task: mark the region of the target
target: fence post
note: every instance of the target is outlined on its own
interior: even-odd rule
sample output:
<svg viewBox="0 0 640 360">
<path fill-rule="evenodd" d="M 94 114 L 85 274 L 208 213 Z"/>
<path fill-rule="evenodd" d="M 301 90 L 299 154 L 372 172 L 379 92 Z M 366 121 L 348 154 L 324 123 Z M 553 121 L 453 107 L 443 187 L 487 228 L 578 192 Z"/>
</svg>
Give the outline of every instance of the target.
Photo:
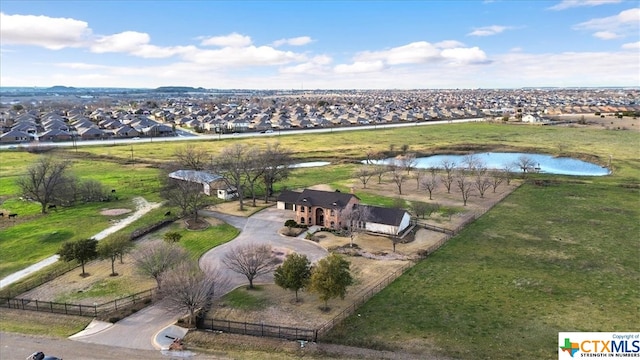
<svg viewBox="0 0 640 360">
<path fill-rule="evenodd" d="M 36 307 L 36 311 L 39 311 L 38 302 L 38 300 L 35 300 Z"/>
</svg>

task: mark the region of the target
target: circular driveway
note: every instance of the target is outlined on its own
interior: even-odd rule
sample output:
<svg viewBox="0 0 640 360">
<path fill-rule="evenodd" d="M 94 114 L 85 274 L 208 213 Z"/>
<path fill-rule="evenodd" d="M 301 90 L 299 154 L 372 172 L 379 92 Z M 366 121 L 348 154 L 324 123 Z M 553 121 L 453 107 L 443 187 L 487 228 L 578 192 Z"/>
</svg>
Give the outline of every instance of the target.
<svg viewBox="0 0 640 360">
<path fill-rule="evenodd" d="M 205 269 L 216 268 L 229 278 L 229 286 L 217 294 L 221 295 L 243 284 L 248 284 L 247 278 L 226 268 L 221 260 L 235 247 L 253 243 L 258 244 L 267 244 L 284 253 L 294 252 L 306 255 L 311 263 L 316 261 L 328 255 L 327 251 L 317 244 L 302 237 L 289 237 L 279 234 L 279 230 L 284 227 L 284 222 L 291 217 L 291 211 L 278 209 L 273 206 L 260 211 L 248 218 L 241 217 L 206 211 L 200 212 L 205 216 L 212 216 L 224 221 L 241 230 L 240 234 L 234 240 L 212 249 L 203 255 L 200 260 L 200 268 Z M 273 283 L 273 272 L 256 278 L 253 283 Z"/>
<path fill-rule="evenodd" d="M 283 252 L 295 252 L 306 255 L 312 263 L 327 255 L 327 251 L 315 243 L 300 237 L 287 237 L 279 234 L 279 230 L 284 226 L 285 220 L 290 218 L 291 212 L 286 210 L 280 210 L 274 207 L 263 210 L 247 218 L 208 211 L 201 211 L 202 216 L 216 217 L 241 230 L 239 236 L 227 243 L 212 249 L 203 255 L 200 260 L 200 265 L 202 269 L 216 268 L 229 278 L 227 286 L 217 290 L 216 298 L 221 296 L 237 287 L 248 283 L 247 277 L 231 271 L 222 264 L 222 260 L 227 253 L 235 247 L 251 243 L 268 244 Z M 94 332 L 89 331 L 86 335 L 71 337 L 76 341 L 134 349 L 159 350 L 158 345 L 154 343 L 154 339 L 161 330 L 172 324 L 182 315 L 170 310 L 161 302 L 150 306 L 104 329 Z M 254 283 L 273 283 L 273 272 L 256 278 Z"/>
</svg>

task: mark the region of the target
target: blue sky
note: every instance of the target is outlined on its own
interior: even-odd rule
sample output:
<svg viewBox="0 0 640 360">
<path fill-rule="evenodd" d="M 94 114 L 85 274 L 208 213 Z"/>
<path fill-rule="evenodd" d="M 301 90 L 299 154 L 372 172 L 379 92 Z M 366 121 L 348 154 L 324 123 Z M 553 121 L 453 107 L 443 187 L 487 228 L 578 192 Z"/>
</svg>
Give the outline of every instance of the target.
<svg viewBox="0 0 640 360">
<path fill-rule="evenodd" d="M 115 1 L 29 1 L 1 0 L 0 5 L 0 86 L 50 86 L 154 88 L 160 86 L 189 86 L 209 88 L 276 89 L 366 89 L 563 87 L 586 86 L 640 86 L 640 2 L 636 0 L 474 1 L 173 1 Z"/>
</svg>

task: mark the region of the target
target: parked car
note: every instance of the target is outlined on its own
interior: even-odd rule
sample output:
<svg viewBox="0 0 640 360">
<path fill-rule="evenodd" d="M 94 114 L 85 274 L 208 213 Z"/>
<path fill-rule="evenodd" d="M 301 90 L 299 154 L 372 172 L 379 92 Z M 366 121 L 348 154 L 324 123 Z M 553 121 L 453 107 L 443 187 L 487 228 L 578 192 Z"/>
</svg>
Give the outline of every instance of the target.
<svg viewBox="0 0 640 360">
<path fill-rule="evenodd" d="M 28 357 L 27 356 L 26 360 L 61 360 L 63 359 L 53 356 L 48 356 L 43 353 L 44 352 L 39 351 L 32 354 Z"/>
</svg>

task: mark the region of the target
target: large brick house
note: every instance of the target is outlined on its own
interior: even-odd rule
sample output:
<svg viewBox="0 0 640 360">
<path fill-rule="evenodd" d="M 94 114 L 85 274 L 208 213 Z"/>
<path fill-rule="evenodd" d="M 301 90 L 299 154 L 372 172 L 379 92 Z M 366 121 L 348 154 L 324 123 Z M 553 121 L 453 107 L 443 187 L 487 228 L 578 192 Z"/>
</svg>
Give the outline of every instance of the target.
<svg viewBox="0 0 640 360">
<path fill-rule="evenodd" d="M 368 218 L 358 226 L 372 232 L 391 235 L 397 235 L 403 232 L 410 224 L 410 215 L 405 210 L 380 207 L 360 204 L 360 199 L 353 194 L 336 191 L 326 191 L 306 189 L 301 192 L 289 191 L 283 191 L 277 201 L 277 208 L 287 210 L 292 210 L 294 214 L 293 218 L 297 223 L 312 226 L 318 226 L 336 229 L 347 227 L 349 220 L 345 218 L 348 212 L 358 207 L 367 209 Z"/>
</svg>

